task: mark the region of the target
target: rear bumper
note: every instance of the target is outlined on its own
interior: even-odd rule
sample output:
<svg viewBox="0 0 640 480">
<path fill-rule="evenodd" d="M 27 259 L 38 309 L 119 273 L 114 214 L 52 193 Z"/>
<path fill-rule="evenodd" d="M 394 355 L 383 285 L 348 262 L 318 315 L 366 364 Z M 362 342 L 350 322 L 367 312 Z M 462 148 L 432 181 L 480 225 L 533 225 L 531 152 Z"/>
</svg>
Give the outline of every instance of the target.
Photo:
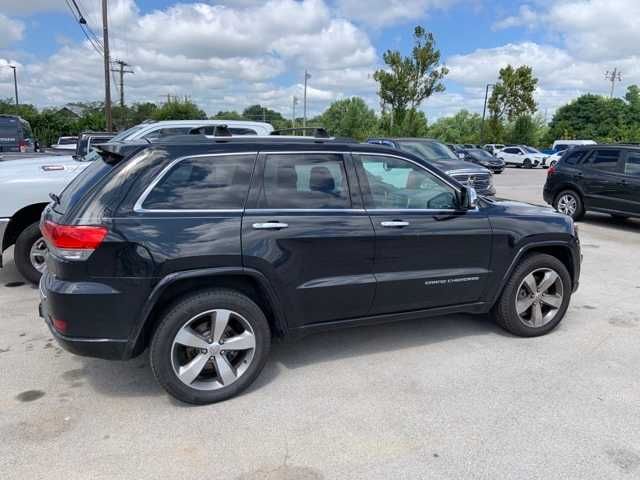
<svg viewBox="0 0 640 480">
<path fill-rule="evenodd" d="M 3 266 L 2 255 L 4 248 L 4 236 L 5 232 L 10 220 L 9 218 L 0 218 L 0 268 Z"/>
<path fill-rule="evenodd" d="M 121 306 L 126 305 L 132 306 L 129 300 L 119 291 L 107 285 L 93 282 L 68 282 L 57 279 L 50 273 L 45 272 L 39 282 L 40 300 L 39 313 L 60 346 L 74 354 L 99 358 L 124 360 L 130 357 L 128 333 L 136 310 L 131 311 L 126 319 Z M 58 330 L 54 325 L 54 319 L 65 323 L 64 331 Z"/>
</svg>

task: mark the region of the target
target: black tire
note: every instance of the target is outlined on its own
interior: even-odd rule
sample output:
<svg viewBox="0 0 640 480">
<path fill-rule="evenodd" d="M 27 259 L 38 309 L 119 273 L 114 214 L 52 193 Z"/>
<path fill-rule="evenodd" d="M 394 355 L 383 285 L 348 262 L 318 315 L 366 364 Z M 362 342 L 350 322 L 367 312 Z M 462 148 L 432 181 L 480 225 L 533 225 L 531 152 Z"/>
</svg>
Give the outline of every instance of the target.
<svg viewBox="0 0 640 480">
<path fill-rule="evenodd" d="M 181 298 L 166 311 L 152 338 L 150 352 L 151 367 L 159 383 L 170 395 L 183 402 L 194 404 L 209 404 L 225 400 L 237 395 L 249 386 L 259 375 L 267 360 L 271 343 L 271 334 L 268 322 L 260 307 L 248 297 L 233 290 L 221 289 L 212 289 L 194 293 Z M 185 323 L 198 314 L 214 309 L 226 309 L 239 313 L 250 325 L 255 337 L 255 348 L 249 367 L 232 383 L 214 390 L 203 390 L 194 388 L 182 382 L 174 371 L 172 364 L 172 347 L 175 336 Z"/>
<path fill-rule="evenodd" d="M 573 214 L 569 215 L 575 220 L 579 220 L 583 218 L 585 213 L 584 204 L 581 195 L 577 191 L 570 189 L 565 190 L 557 194 L 553 202 L 554 208 L 558 211 L 560 211 L 558 207 L 560 200 L 563 196 L 568 195 L 575 199 L 576 204 L 576 208 Z"/>
<path fill-rule="evenodd" d="M 493 315 L 496 323 L 509 332 L 520 337 L 532 337 L 544 335 L 554 329 L 564 317 L 569 304 L 572 289 L 571 278 L 564 264 L 555 257 L 545 254 L 532 254 L 522 259 L 514 270 L 506 284 L 501 295 L 493 309 Z M 563 284 L 563 296 L 562 303 L 553 319 L 541 327 L 532 327 L 522 321 L 516 310 L 516 298 L 519 287 L 527 275 L 540 268 L 550 268 L 558 274 Z"/>
<path fill-rule="evenodd" d="M 530 159 L 526 158 L 525 160 L 524 158 L 523 165 L 522 163 L 523 168 L 529 169 L 533 168 L 533 167 L 532 163 Z"/>
<path fill-rule="evenodd" d="M 35 268 L 31 261 L 30 255 L 33 245 L 43 238 L 39 228 L 39 222 L 35 222 L 23 230 L 19 235 L 15 243 L 14 256 L 14 261 L 19 272 L 25 279 L 34 284 L 38 283 L 41 277 L 41 272 Z"/>
</svg>

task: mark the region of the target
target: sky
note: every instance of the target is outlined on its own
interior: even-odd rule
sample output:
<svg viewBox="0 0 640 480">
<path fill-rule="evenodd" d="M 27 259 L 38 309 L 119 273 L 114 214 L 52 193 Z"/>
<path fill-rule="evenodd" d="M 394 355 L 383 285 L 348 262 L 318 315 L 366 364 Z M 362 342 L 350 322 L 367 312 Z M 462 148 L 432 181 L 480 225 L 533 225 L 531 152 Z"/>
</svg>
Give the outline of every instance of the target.
<svg viewBox="0 0 640 480">
<path fill-rule="evenodd" d="M 230 0 L 203 2 L 156 0 L 109 0 L 111 58 L 125 60 L 135 73 L 125 75 L 125 102 L 161 102 L 169 95 L 188 96 L 210 115 L 220 110 L 239 110 L 257 102 L 290 117 L 293 96 L 302 99 L 304 71 L 309 70 L 308 106 L 309 117 L 322 112 L 333 100 L 361 95 L 373 109 L 380 109 L 372 72 L 383 66 L 382 54 L 389 49 L 411 52 L 413 27 L 419 24 L 434 33 L 443 62 L 450 70 L 445 82 L 446 90 L 427 99 L 421 106 L 430 122 L 463 109 L 482 113 L 485 85 L 495 82 L 501 66 L 530 64 L 539 81 L 535 96 L 540 114 L 550 120 L 555 109 L 583 93 L 608 94 L 610 87 L 604 72 L 618 68 L 623 80 L 615 84 L 615 96 L 623 96 L 628 85 L 640 82 L 640 0 L 536 0 L 521 2 L 514 0 Z M 20 101 L 41 107 L 62 105 L 68 102 L 103 100 L 104 84 L 102 57 L 92 48 L 64 0 L 0 0 L 0 98 L 14 97 L 11 65 L 17 65 Z M 100 0 L 76 0 L 91 29 L 101 38 Z M 113 97 L 119 98 L 118 86 L 112 87 Z"/>
</svg>

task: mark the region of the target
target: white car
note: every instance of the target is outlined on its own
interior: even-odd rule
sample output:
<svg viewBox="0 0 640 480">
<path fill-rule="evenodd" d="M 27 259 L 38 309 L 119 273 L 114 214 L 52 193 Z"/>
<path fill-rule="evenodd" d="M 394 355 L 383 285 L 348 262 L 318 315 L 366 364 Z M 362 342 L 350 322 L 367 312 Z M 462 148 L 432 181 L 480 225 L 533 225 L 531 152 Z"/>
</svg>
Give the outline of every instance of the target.
<svg viewBox="0 0 640 480">
<path fill-rule="evenodd" d="M 534 168 L 538 166 L 547 167 L 546 160 L 548 156 L 534 148 L 522 145 L 520 146 L 510 146 L 497 151 L 495 155 L 504 161 L 507 166 L 511 165 L 526 168 Z"/>
<path fill-rule="evenodd" d="M 75 151 L 78 139 L 78 136 L 63 136 L 59 138 L 57 144 L 52 144 L 51 147 L 56 150 L 66 150 Z"/>
<path fill-rule="evenodd" d="M 42 211 L 50 201 L 50 194 L 59 195 L 69 182 L 73 179 L 93 161 L 100 157 L 96 151 L 91 151 L 83 158 L 70 155 L 43 155 L 0 162 L 0 190 L 2 197 L 0 204 L 0 268 L 2 264 L 2 253 L 14 244 L 14 259 L 17 269 L 25 279 L 37 284 L 45 266 L 46 246 L 39 229 L 39 222 Z M 181 121 L 165 121 L 140 124 L 118 134 L 110 140 L 124 142 L 142 139 L 152 140 L 164 136 L 187 134 L 201 128 L 206 135 L 211 128 L 215 135 L 215 127 L 224 125 L 232 135 L 250 135 L 267 136 L 274 130 L 270 124 L 258 122 L 217 120 L 183 120 Z"/>
</svg>

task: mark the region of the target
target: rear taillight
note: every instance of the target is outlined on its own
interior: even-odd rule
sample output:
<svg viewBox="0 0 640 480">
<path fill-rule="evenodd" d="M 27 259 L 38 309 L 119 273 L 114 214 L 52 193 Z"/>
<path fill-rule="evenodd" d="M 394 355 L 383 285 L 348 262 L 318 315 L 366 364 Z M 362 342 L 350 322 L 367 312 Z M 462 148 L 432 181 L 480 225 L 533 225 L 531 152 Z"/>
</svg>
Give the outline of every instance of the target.
<svg viewBox="0 0 640 480">
<path fill-rule="evenodd" d="M 19 148 L 20 152 L 25 153 L 27 150 L 28 145 L 26 141 L 25 140 L 21 140 L 19 143 Z"/>
<path fill-rule="evenodd" d="M 554 175 L 556 173 L 556 169 L 555 165 L 551 166 L 550 166 L 547 171 L 547 175 L 548 177 Z"/>
<path fill-rule="evenodd" d="M 58 332 L 62 333 L 66 333 L 67 327 L 67 323 L 65 320 L 57 319 L 53 318 L 52 321 L 53 326 Z"/>
<path fill-rule="evenodd" d="M 86 260 L 103 241 L 108 231 L 104 226 L 81 226 L 63 225 L 57 224 L 51 221 L 45 221 L 41 226 L 41 230 L 49 248 L 52 253 L 66 260 Z"/>
</svg>

